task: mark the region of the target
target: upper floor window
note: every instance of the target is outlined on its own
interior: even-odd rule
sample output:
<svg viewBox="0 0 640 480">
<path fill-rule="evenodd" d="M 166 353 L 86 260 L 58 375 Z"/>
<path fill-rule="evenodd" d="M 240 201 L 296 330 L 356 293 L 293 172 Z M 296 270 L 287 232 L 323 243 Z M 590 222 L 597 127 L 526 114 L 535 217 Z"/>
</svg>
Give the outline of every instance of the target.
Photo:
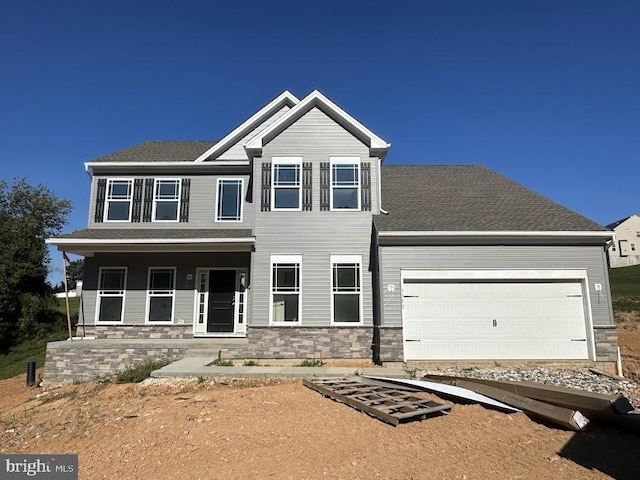
<svg viewBox="0 0 640 480">
<path fill-rule="evenodd" d="M 301 210 L 301 169 L 302 159 L 299 157 L 282 157 L 278 158 L 273 158 L 272 165 L 273 172 L 272 193 L 272 210 L 284 210 L 297 211 Z"/>
<path fill-rule="evenodd" d="M 131 217 L 132 193 L 133 180 L 129 179 L 123 180 L 109 179 L 107 183 L 106 208 L 105 211 L 105 221 L 130 221 Z"/>
<path fill-rule="evenodd" d="M 630 245 L 631 247 L 631 251 L 635 252 L 636 250 L 636 245 L 635 243 L 631 243 Z"/>
<path fill-rule="evenodd" d="M 335 157 L 330 159 L 331 169 L 331 210 L 360 210 L 360 159 L 357 157 Z"/>
<path fill-rule="evenodd" d="M 216 221 L 238 222 L 242 221 L 242 203 L 243 179 L 218 179 L 217 190 L 217 206 Z"/>
<path fill-rule="evenodd" d="M 640 238 L 640 230 L 637 230 L 635 233 L 635 234 L 637 238 Z"/>
<path fill-rule="evenodd" d="M 180 180 L 176 179 L 156 179 L 154 189 L 154 212 L 153 217 L 154 221 L 177 221 L 178 219 L 180 192 Z"/>
</svg>

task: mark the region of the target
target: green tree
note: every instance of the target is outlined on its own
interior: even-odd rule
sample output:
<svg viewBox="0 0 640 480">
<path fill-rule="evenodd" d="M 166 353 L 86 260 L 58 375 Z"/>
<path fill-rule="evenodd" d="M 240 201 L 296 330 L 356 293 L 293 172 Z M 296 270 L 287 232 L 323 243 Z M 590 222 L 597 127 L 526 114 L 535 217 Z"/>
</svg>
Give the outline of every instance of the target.
<svg viewBox="0 0 640 480">
<path fill-rule="evenodd" d="M 49 262 L 45 239 L 60 232 L 71 209 L 70 201 L 57 198 L 53 192 L 43 185 L 32 186 L 23 179 L 16 179 L 11 183 L 0 179 L 0 351 L 6 350 L 21 336 L 31 336 L 36 335 L 49 328 L 55 319 L 52 296 L 46 280 Z"/>
<path fill-rule="evenodd" d="M 70 261 L 66 268 L 67 273 L 68 285 L 69 290 L 75 289 L 77 282 L 83 280 L 84 270 L 84 259 L 77 259 L 79 260 Z M 62 292 L 64 289 L 64 285 L 62 285 Z"/>
</svg>

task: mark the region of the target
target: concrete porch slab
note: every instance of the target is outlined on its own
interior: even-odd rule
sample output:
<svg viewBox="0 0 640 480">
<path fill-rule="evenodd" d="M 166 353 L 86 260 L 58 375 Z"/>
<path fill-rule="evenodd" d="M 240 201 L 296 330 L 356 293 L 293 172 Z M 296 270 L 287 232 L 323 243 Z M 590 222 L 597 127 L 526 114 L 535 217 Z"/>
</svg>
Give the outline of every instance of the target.
<svg viewBox="0 0 640 480">
<path fill-rule="evenodd" d="M 207 378 L 218 377 L 251 378 L 267 378 L 284 377 L 288 378 L 319 377 L 337 377 L 350 376 L 356 374 L 400 378 L 410 378 L 409 374 L 403 368 L 395 367 L 369 367 L 365 368 L 351 367 L 306 367 L 284 366 L 213 366 L 209 365 L 216 358 L 206 357 L 186 357 L 151 373 L 152 377 L 159 378 L 184 377 L 203 377 Z"/>
</svg>

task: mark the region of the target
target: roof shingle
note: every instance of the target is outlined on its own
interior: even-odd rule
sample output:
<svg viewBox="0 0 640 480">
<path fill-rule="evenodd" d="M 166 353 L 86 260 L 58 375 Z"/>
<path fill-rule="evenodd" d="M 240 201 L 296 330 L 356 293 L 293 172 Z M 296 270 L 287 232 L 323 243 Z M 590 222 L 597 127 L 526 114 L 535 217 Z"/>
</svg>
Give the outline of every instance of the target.
<svg viewBox="0 0 640 480">
<path fill-rule="evenodd" d="M 382 170 L 382 207 L 389 214 L 375 216 L 375 224 L 379 231 L 605 231 L 605 228 L 574 212 L 482 166 L 384 166 Z"/>
<path fill-rule="evenodd" d="M 93 162 L 185 162 L 193 161 L 218 142 L 212 141 L 149 141 L 116 152 L 105 156 L 94 159 Z"/>
</svg>

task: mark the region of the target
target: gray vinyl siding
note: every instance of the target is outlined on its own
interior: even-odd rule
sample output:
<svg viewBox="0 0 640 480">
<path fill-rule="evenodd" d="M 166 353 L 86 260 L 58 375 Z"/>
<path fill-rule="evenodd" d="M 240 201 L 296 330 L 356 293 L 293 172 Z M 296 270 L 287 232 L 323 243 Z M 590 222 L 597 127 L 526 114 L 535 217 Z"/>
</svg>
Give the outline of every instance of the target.
<svg viewBox="0 0 640 480">
<path fill-rule="evenodd" d="M 228 149 L 216 158 L 220 160 L 247 160 L 248 158 L 243 145 L 259 133 L 267 128 L 291 109 L 285 105 L 279 111 L 275 113 L 261 124 L 239 140 Z"/>
<path fill-rule="evenodd" d="M 247 196 L 250 186 L 250 175 L 244 174 L 210 175 L 196 175 L 192 176 L 176 175 L 122 175 L 121 178 L 155 178 L 187 178 L 191 179 L 189 205 L 189 222 L 95 222 L 95 216 L 97 185 L 98 178 L 119 178 L 112 175 L 101 177 L 94 176 L 92 184 L 89 211 L 88 228 L 110 228 L 125 229 L 156 228 L 165 229 L 176 228 L 180 229 L 191 228 L 252 228 L 253 222 L 253 210 Z M 242 222 L 216 222 L 217 182 L 218 178 L 233 179 L 243 179 L 243 209 Z M 105 211 L 107 206 L 105 200 Z"/>
<path fill-rule="evenodd" d="M 402 297 L 400 277 L 400 269 L 428 269 L 441 270 L 464 269 L 526 269 L 586 269 L 587 273 L 592 316 L 594 326 L 613 325 L 608 275 L 603 249 L 599 246 L 388 246 L 379 248 L 380 256 L 381 299 L 382 322 L 383 326 L 402 326 L 401 305 Z M 603 284 L 603 290 L 599 295 L 594 288 L 595 283 Z M 395 285 L 395 292 L 388 292 L 387 285 Z"/>
<path fill-rule="evenodd" d="M 371 326 L 373 317 L 371 273 L 369 267 L 370 246 L 372 229 L 372 213 L 378 210 L 377 186 L 378 158 L 369 158 L 369 148 L 318 109 L 314 108 L 269 142 L 263 149 L 263 157 L 254 161 L 254 198 L 260 199 L 261 162 L 270 162 L 273 157 L 288 156 L 300 156 L 302 161 L 313 163 L 312 180 L 312 211 L 288 212 L 260 211 L 260 201 L 254 201 L 256 245 L 252 263 L 252 305 L 250 325 L 268 325 L 270 302 L 270 255 L 302 255 L 301 278 L 302 326 L 327 326 L 331 324 L 331 255 L 362 255 L 362 277 L 363 325 Z M 320 162 L 328 162 L 331 156 L 356 156 L 371 163 L 372 212 L 320 212 Z"/>
<path fill-rule="evenodd" d="M 99 267 L 127 267 L 124 325 L 145 325 L 147 284 L 149 267 L 176 267 L 176 280 L 174 325 L 181 319 L 186 324 L 192 324 L 194 315 L 195 274 L 197 268 L 249 268 L 250 260 L 250 252 L 227 252 L 223 253 L 123 254 L 99 254 L 85 259 L 85 272 L 82 297 L 86 325 L 91 325 L 95 322 Z M 187 280 L 187 274 L 192 274 L 192 280 Z"/>
</svg>

